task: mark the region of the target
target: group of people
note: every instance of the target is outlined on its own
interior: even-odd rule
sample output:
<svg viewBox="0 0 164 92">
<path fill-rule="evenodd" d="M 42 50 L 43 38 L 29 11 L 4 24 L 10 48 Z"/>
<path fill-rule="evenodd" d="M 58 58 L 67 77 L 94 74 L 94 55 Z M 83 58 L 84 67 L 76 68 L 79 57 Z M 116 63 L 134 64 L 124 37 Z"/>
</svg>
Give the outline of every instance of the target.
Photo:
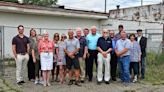
<svg viewBox="0 0 164 92">
<path fill-rule="evenodd" d="M 116 81 L 119 77 L 123 83 L 128 84 L 131 82 L 136 82 L 140 75 L 143 80 L 145 76 L 145 66 L 146 48 L 147 38 L 143 37 L 141 29 L 137 30 L 137 37 L 132 33 L 128 38 L 123 26 L 124 25 L 118 25 L 119 33 L 115 34 L 114 30 L 103 29 L 101 30 L 102 34 L 99 33 L 96 26 L 92 26 L 90 30 L 86 28 L 82 30 L 79 26 L 75 31 L 71 29 L 68 30 L 68 37 L 64 34 L 55 33 L 53 39 L 54 40 L 49 39 L 49 35 L 46 31 L 41 35 L 36 33 L 35 29 L 32 28 L 30 31 L 30 37 L 24 36 L 24 26 L 19 24 L 18 29 L 18 35 L 15 36 L 12 41 L 12 48 L 16 63 L 16 80 L 18 85 L 25 83 L 24 78 L 24 70 L 27 66 L 28 70 L 28 77 L 30 81 L 34 81 L 35 84 L 43 84 L 43 86 L 50 86 L 50 75 L 52 75 L 52 81 L 58 81 L 58 76 L 60 84 L 66 83 L 66 76 L 68 72 L 69 81 L 68 85 L 74 85 L 81 86 L 81 83 L 84 83 L 87 78 L 89 82 L 92 82 L 94 66 L 94 61 L 96 67 L 95 71 L 96 71 L 97 84 L 100 85 L 103 81 L 107 84 L 109 84 L 111 80 Z M 119 70 L 119 74 L 117 77 L 117 64 Z M 54 77 L 56 73 L 56 78 Z"/>
</svg>

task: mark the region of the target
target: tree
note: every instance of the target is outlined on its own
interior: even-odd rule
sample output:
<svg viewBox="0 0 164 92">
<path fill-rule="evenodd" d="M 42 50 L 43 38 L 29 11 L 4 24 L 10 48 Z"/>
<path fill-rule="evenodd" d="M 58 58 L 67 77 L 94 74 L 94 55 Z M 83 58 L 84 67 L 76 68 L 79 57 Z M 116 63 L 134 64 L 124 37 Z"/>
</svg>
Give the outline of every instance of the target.
<svg viewBox="0 0 164 92">
<path fill-rule="evenodd" d="M 55 5 L 56 5 L 57 1 L 58 0 L 24 0 L 24 3 L 29 4 L 35 5 L 46 6 L 51 7 Z"/>
<path fill-rule="evenodd" d="M 37 5 L 42 6 L 53 7 L 55 4 L 56 6 L 57 0 L 23 0 L 23 3 L 26 4 Z M 17 0 L 0 0 L 2 1 L 11 2 L 15 2 L 15 3 L 19 1 Z"/>
<path fill-rule="evenodd" d="M 14 2 L 15 3 L 19 1 L 17 0 L 2 0 L 0 1 L 10 2 Z"/>
</svg>

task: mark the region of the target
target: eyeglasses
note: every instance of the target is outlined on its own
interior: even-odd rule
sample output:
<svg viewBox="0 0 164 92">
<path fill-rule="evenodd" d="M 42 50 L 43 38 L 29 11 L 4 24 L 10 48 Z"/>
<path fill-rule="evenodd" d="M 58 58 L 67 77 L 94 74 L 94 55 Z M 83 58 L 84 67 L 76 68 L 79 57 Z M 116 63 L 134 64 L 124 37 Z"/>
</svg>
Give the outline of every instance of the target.
<svg viewBox="0 0 164 92">
<path fill-rule="evenodd" d="M 107 32 L 102 32 L 105 33 L 109 33 Z"/>
</svg>

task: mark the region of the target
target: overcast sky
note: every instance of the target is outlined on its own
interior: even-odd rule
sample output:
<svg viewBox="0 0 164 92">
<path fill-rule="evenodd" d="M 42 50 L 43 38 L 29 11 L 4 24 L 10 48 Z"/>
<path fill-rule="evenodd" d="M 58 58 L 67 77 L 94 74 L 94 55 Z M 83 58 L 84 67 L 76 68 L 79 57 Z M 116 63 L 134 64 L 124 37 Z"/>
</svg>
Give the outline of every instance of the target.
<svg viewBox="0 0 164 92">
<path fill-rule="evenodd" d="M 85 10 L 102 11 L 103 13 L 104 9 L 104 4 L 105 0 L 58 0 L 58 4 L 63 5 L 65 5 L 66 8 L 80 9 Z M 128 7 L 137 6 L 141 5 L 141 0 L 107 0 L 107 10 L 114 9 L 116 9 L 116 5 L 120 5 L 120 8 Z M 143 0 L 143 5 L 154 4 L 160 3 L 162 0 Z"/>
</svg>

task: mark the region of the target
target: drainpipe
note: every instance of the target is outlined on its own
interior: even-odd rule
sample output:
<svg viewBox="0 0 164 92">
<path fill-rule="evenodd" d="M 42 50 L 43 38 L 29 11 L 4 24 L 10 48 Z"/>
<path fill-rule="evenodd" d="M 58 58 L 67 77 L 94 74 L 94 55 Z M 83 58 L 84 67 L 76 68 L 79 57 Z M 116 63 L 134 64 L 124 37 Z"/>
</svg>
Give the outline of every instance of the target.
<svg viewBox="0 0 164 92">
<path fill-rule="evenodd" d="M 164 22 L 163 24 L 163 29 L 162 42 L 162 51 L 164 54 Z"/>
</svg>

